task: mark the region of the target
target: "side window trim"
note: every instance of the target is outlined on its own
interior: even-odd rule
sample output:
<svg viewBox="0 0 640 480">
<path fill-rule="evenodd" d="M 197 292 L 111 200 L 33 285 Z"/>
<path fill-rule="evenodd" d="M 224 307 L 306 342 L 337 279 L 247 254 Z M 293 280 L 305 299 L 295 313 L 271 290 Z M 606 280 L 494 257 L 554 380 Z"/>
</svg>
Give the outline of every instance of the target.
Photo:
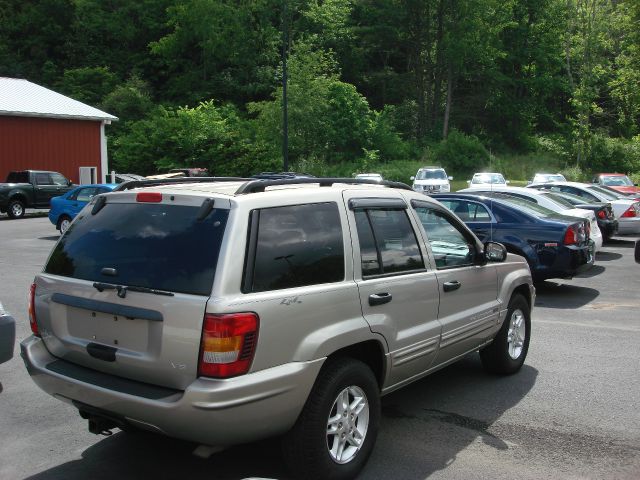
<svg viewBox="0 0 640 480">
<path fill-rule="evenodd" d="M 245 256 L 245 261 L 241 289 L 241 293 L 251 293 L 254 276 L 256 254 L 257 248 L 260 213 L 261 209 L 255 209 L 250 212 L 249 226 L 247 234 L 247 242 Z"/>
<path fill-rule="evenodd" d="M 407 209 L 407 204 L 403 199 L 399 198 L 351 198 L 348 204 L 350 210 L 363 209 L 367 210 L 372 209 Z"/>
<path fill-rule="evenodd" d="M 370 217 L 368 213 L 368 209 L 365 209 L 365 214 L 369 228 L 371 232 L 373 239 L 374 245 L 376 249 L 376 253 L 378 264 L 378 269 L 379 273 L 376 275 L 384 276 L 384 271 L 382 255 L 378 246 L 378 239 L 376 235 L 375 229 L 373 227 Z M 370 275 L 366 276 L 368 278 L 373 277 Z M 362 275 L 364 280 L 365 276 L 366 275 Z"/>
</svg>

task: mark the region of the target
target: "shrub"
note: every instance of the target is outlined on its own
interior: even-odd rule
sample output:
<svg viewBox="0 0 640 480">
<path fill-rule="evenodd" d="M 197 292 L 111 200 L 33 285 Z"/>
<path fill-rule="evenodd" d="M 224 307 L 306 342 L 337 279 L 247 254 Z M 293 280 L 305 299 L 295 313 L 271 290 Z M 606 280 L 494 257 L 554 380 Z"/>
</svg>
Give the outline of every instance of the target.
<svg viewBox="0 0 640 480">
<path fill-rule="evenodd" d="M 489 153 L 476 136 L 469 136 L 455 130 L 453 130 L 446 139 L 440 142 L 436 147 L 434 153 L 434 157 L 437 163 L 448 171 L 463 172 L 476 171 L 485 167 L 488 163 L 490 159 Z"/>
</svg>

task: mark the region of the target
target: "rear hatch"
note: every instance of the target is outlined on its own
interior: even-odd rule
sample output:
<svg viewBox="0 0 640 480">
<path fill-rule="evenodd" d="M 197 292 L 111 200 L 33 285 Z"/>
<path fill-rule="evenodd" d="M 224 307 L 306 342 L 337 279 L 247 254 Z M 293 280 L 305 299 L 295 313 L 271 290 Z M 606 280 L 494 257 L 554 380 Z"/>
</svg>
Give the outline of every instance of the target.
<svg viewBox="0 0 640 480">
<path fill-rule="evenodd" d="M 172 388 L 183 389 L 196 378 L 202 325 L 206 304 L 210 296 L 229 211 L 229 199 L 153 192 L 133 192 L 101 195 L 85 208 L 55 246 L 41 275 L 36 278 L 36 314 L 43 340 L 52 355 L 73 363 L 114 375 Z"/>
</svg>

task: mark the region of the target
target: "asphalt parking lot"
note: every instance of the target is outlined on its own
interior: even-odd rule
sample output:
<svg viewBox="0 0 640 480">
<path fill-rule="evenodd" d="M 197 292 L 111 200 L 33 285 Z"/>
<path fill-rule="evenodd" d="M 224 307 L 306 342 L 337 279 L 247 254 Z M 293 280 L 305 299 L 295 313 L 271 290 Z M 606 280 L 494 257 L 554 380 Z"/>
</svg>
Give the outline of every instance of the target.
<svg viewBox="0 0 640 480">
<path fill-rule="evenodd" d="M 633 263 L 633 244 L 637 237 L 617 237 L 597 255 L 597 266 L 578 279 L 546 282 L 539 285 L 529 355 L 522 371 L 511 377 L 496 377 L 483 372 L 477 354 L 384 398 L 381 429 L 374 453 L 360 478 L 367 479 L 556 479 L 640 479 L 640 265 Z M 0 381 L 5 389 L 0 394 L 0 478 L 4 480 L 23 479 L 56 479 L 219 478 L 238 479 L 249 477 L 286 478 L 276 440 L 271 440 L 230 449 L 203 460 L 192 456 L 193 444 L 151 435 L 118 432 L 109 437 L 92 435 L 74 409 L 39 390 L 27 375 L 16 348 L 14 359 L 0 366 Z M 18 340 L 29 334 L 26 306 L 27 289 L 59 236 L 45 216 L 13 221 L 0 215 L 0 301 L 16 318 Z"/>
</svg>

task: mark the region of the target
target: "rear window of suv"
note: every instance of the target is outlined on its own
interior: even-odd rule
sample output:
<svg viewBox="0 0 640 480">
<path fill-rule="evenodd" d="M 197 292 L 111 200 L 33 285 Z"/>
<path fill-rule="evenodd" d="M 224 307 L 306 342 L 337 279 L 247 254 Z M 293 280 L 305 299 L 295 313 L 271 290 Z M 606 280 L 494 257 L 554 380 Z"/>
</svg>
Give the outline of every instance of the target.
<svg viewBox="0 0 640 480">
<path fill-rule="evenodd" d="M 143 204 L 108 203 L 94 216 L 87 210 L 76 220 L 54 248 L 45 268 L 45 273 L 91 281 L 105 282 L 120 285 L 145 287 L 173 292 L 200 295 L 210 295 L 222 240 L 229 212 L 224 209 L 214 209 L 204 220 L 198 220 L 200 207 L 159 204 Z M 104 268 L 115 269 L 116 275 L 106 275 L 102 273 Z"/>
</svg>

